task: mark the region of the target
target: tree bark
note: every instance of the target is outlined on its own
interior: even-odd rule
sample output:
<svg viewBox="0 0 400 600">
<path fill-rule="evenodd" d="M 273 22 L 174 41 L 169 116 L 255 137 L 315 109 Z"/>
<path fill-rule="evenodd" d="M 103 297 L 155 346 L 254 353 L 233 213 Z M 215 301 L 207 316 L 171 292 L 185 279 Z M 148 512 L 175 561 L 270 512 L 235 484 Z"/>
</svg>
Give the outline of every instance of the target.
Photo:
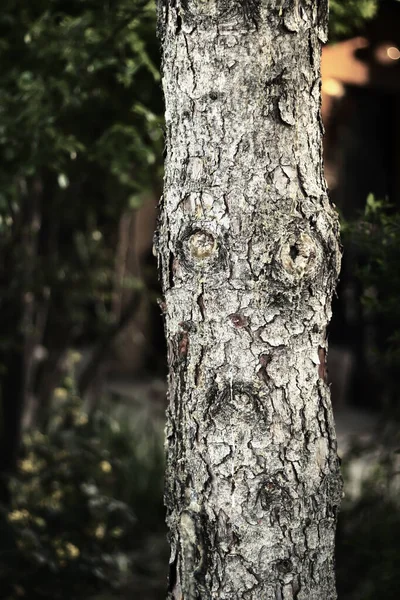
<svg viewBox="0 0 400 600">
<path fill-rule="evenodd" d="M 337 215 L 329 202 L 323 174 L 320 105 L 320 45 L 326 40 L 327 0 L 166 0 L 159 2 L 159 25 L 163 51 L 163 85 L 166 107 L 166 144 L 165 183 L 157 245 L 161 270 L 170 373 L 167 430 L 166 504 L 171 546 L 169 598 L 176 600 L 331 600 L 336 598 L 334 571 L 334 532 L 342 491 L 329 391 L 325 381 L 326 327 L 331 315 L 331 298 L 340 267 Z"/>
</svg>

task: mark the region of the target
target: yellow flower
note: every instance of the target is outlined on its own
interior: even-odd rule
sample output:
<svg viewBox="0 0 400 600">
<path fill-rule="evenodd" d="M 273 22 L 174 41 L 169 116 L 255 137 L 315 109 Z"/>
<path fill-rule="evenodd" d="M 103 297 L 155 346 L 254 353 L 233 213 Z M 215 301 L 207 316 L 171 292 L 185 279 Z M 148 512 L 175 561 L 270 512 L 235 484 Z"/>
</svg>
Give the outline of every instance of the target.
<svg viewBox="0 0 400 600">
<path fill-rule="evenodd" d="M 105 473 L 110 473 L 112 470 L 112 465 L 107 461 L 102 461 L 100 464 L 100 466 L 101 470 Z"/>
<path fill-rule="evenodd" d="M 42 528 L 46 526 L 46 522 L 43 518 L 39 517 L 36 517 L 34 520 L 36 525 Z"/>
<path fill-rule="evenodd" d="M 80 352 L 76 351 L 72 351 L 69 356 L 71 363 L 74 364 L 79 363 L 82 357 L 82 355 Z"/>
<path fill-rule="evenodd" d="M 8 520 L 12 522 L 17 522 L 29 518 L 30 514 L 26 509 L 21 509 L 23 510 L 15 510 L 9 513 L 8 514 Z"/>
<path fill-rule="evenodd" d="M 19 462 L 19 467 L 23 472 L 28 473 L 34 473 L 38 471 L 38 466 L 34 464 L 31 458 L 27 458 L 20 461 Z"/>
<path fill-rule="evenodd" d="M 88 417 L 86 414 L 82 413 L 81 414 L 77 416 L 76 421 L 75 421 L 77 425 L 86 425 L 88 422 Z"/>
<path fill-rule="evenodd" d="M 63 498 L 64 494 L 63 490 L 59 489 L 56 489 L 53 493 L 52 491 L 51 497 L 53 501 L 58 502 Z"/>
<path fill-rule="evenodd" d="M 66 400 L 68 396 L 68 393 L 66 389 L 60 387 L 56 387 L 54 391 L 54 397 L 58 400 Z"/>
<path fill-rule="evenodd" d="M 103 539 L 105 535 L 105 525 L 103 524 L 99 524 L 101 525 L 98 525 L 95 531 L 95 537 L 99 539 Z"/>
<path fill-rule="evenodd" d="M 69 558 L 74 559 L 78 558 L 80 554 L 80 551 L 78 547 L 73 544 L 69 542 L 67 542 L 65 547 L 66 549 L 67 555 L 68 553 Z"/>
</svg>

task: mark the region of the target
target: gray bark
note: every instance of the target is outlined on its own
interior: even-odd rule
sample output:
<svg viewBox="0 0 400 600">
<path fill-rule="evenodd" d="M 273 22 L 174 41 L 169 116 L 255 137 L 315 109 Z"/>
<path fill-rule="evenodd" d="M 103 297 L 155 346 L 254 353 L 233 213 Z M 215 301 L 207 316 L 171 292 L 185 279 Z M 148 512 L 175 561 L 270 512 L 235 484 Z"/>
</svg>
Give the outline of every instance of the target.
<svg viewBox="0 0 400 600">
<path fill-rule="evenodd" d="M 338 219 L 328 200 L 322 162 L 320 103 L 320 47 L 325 38 L 328 0 L 165 0 L 159 4 L 159 24 L 163 50 L 163 85 L 166 107 L 166 143 L 165 186 L 157 244 L 161 269 L 170 370 L 167 433 L 166 499 L 171 548 L 169 599 L 180 600 L 330 600 L 336 598 L 334 575 L 334 537 L 336 516 L 342 492 L 329 392 L 325 382 L 326 328 L 331 312 L 331 297 L 339 270 Z"/>
</svg>

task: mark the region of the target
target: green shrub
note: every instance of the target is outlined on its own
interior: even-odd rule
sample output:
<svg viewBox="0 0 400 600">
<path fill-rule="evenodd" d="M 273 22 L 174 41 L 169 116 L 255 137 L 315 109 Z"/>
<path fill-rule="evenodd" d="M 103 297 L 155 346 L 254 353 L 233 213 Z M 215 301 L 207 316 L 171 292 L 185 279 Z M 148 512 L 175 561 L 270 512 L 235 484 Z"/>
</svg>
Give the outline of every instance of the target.
<svg viewBox="0 0 400 600">
<path fill-rule="evenodd" d="M 0 541 L 0 586 L 3 598 L 18 598 L 64 600 L 87 598 L 98 590 L 121 589 L 135 575 L 135 558 L 148 531 L 160 529 L 163 519 L 161 484 L 162 458 L 160 440 L 155 433 L 146 432 L 147 452 L 140 452 L 140 444 L 146 442 L 137 438 L 129 426 L 121 424 L 103 411 L 98 411 L 89 421 L 76 397 L 68 397 L 52 416 L 46 433 L 34 432 L 25 436 L 17 474 L 11 483 L 12 499 L 12 510 L 2 511 L 2 529 Z"/>
<path fill-rule="evenodd" d="M 399 473 L 399 435 L 396 427 L 392 426 L 382 432 L 381 437 L 366 447 L 355 447 L 343 460 L 343 472 L 346 492 L 351 481 L 349 466 L 352 460 L 362 461 L 369 474 L 362 484 L 359 497 L 355 499 L 345 495 L 339 517 L 337 536 L 336 558 L 338 591 L 340 600 L 397 600 L 400 583 L 400 549 L 399 540 L 400 534 Z"/>
<path fill-rule="evenodd" d="M 386 201 L 376 200 L 372 194 L 367 199 L 364 214 L 354 222 L 342 224 L 344 249 L 352 264 L 352 270 L 361 287 L 361 301 L 363 308 L 365 322 L 374 327 L 373 345 L 369 350 L 373 357 L 374 369 L 382 394 L 389 398 L 388 408 L 393 409 L 397 404 L 397 373 L 400 366 L 400 253 L 400 213 Z"/>
</svg>

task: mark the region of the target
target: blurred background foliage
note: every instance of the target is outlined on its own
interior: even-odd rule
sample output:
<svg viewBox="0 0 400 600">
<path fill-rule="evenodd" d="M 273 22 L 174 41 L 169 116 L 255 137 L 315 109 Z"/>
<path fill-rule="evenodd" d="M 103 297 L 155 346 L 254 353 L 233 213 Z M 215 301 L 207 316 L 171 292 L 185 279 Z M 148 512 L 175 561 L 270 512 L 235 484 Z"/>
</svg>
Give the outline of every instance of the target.
<svg viewBox="0 0 400 600">
<path fill-rule="evenodd" d="M 117 287 L 115 270 L 122 216 L 140 208 L 147 196 L 161 194 L 163 135 L 158 43 L 156 39 L 155 3 L 141 0 L 35 0 L 25 3 L 3 0 L 0 16 L 0 297 L 0 494 L 3 505 L 0 581 L 2 598 L 88 598 L 98 588 L 123 588 L 135 570 L 135 592 L 142 573 L 153 573 L 144 549 L 154 531 L 163 527 L 161 507 L 162 463 L 158 434 L 156 450 L 152 425 L 139 430 L 109 418 L 107 409 L 89 416 L 78 408 L 77 388 L 89 387 L 113 339 L 137 308 L 140 296 L 148 292 L 145 281 L 137 277 L 126 278 L 123 285 L 132 291 L 132 299 L 121 314 L 113 311 L 113 298 Z M 78 375 L 65 377 L 70 350 L 86 344 L 97 346 L 96 363 Z M 22 435 L 22 424 L 28 414 L 29 429 Z"/>
<path fill-rule="evenodd" d="M 108 324 L 116 230 L 122 210 L 139 207 L 145 194 L 156 186 L 161 175 L 162 128 L 161 123 L 162 102 L 159 84 L 158 49 L 154 34 L 155 23 L 153 3 L 137 0 L 108 2 L 37 0 L 24 6 L 5 0 L 0 17 L 0 58 L 2 65 L 0 77 L 0 187 L 0 218 L 2 251 L 14 267 L 12 284 L 3 302 L 30 292 L 43 301 L 50 295 L 48 311 L 56 327 L 61 319 L 66 330 L 72 327 L 72 337 L 87 335 Z M 94 311 L 87 310 L 95 302 Z"/>
<path fill-rule="evenodd" d="M 2 509 L 0 557 L 1 598 L 8 599 L 20 598 L 62 600 L 113 597 L 158 598 L 165 585 L 167 559 L 166 546 L 159 541 L 165 537 L 162 500 L 162 430 L 155 431 L 154 424 L 117 418 L 106 408 L 96 410 L 89 419 L 79 399 L 64 388 L 59 388 L 46 430 L 29 432 L 24 435 L 17 470 L 11 480 L 12 501 L 8 509 Z"/>
<path fill-rule="evenodd" d="M 111 307 L 115 286 L 115 260 L 121 216 L 127 211 L 137 209 L 149 193 L 159 193 L 162 172 L 162 99 L 160 87 L 158 42 L 155 37 L 155 3 L 141 0 L 117 0 L 110 2 L 71 0 L 36 0 L 25 5 L 4 0 L 0 16 L 0 257 L 0 367 L 3 374 L 0 391 L 3 407 L 3 424 L 12 422 L 13 437 L 17 439 L 23 406 L 31 405 L 32 422 L 46 422 L 53 391 L 62 375 L 61 365 L 68 348 L 87 341 L 107 345 L 135 308 L 135 301 L 127 307 L 128 314 L 116 316 Z M 133 277 L 125 283 L 139 294 L 143 292 L 143 282 Z M 1 455 L 15 455 L 11 441 L 5 440 Z"/>
<path fill-rule="evenodd" d="M 126 215 L 137 214 L 149 199 L 159 197 L 162 187 L 163 111 L 154 2 L 139 0 L 34 0 L 28 3 L 3 0 L 0 15 L 0 558 L 0 596 L 8 600 L 141 598 L 147 600 L 165 597 L 167 553 L 162 502 L 162 420 L 110 394 L 99 393 L 88 403 L 87 391 L 105 367 L 111 345 L 119 331 L 123 330 L 146 294 L 154 304 L 156 295 L 145 277 L 133 275 L 122 281 L 130 296 L 122 311 L 113 309 L 119 286 L 116 264 L 121 238 L 121 224 Z M 345 481 L 351 481 L 351 468 L 363 456 L 373 453 L 376 469 L 368 472 L 356 497 L 349 492 L 340 518 L 338 542 L 338 581 L 341 600 L 395 599 L 398 594 L 399 553 L 398 534 L 400 528 L 396 480 L 399 439 L 391 432 L 389 446 L 380 439 L 371 447 L 354 446 L 344 466 Z M 397 207 L 370 195 L 364 213 L 344 222 L 344 248 L 358 282 L 364 315 L 379 333 L 371 350 L 383 404 L 392 417 L 398 405 L 396 376 L 400 360 L 399 257 L 400 218 Z M 337 41 L 360 31 L 365 21 L 374 17 L 379 5 L 374 0 L 330 0 L 330 38 Z M 81 352 L 89 343 L 93 349 L 87 365 Z"/>
<path fill-rule="evenodd" d="M 369 350 L 370 360 L 379 376 L 378 385 L 382 392 L 381 397 L 382 406 L 388 417 L 399 417 L 397 375 L 400 365 L 400 212 L 386 200 L 377 200 L 372 193 L 367 199 L 364 212 L 352 221 L 342 220 L 342 237 L 352 269 L 359 285 L 361 302 L 367 322 L 373 326 L 376 333 Z"/>
<path fill-rule="evenodd" d="M 329 25 L 329 37 L 330 41 L 346 37 L 358 30 L 364 25 L 365 21 L 374 17 L 377 11 L 379 0 L 330 0 L 329 5 L 330 16 Z"/>
<path fill-rule="evenodd" d="M 399 494 L 400 490 L 400 442 L 398 422 L 381 425 L 377 437 L 371 442 L 354 441 L 352 448 L 347 454 L 342 465 L 345 487 L 345 492 L 339 517 L 336 544 L 336 571 L 339 600 L 373 600 L 380 598 L 395 600 L 398 596 L 400 581 L 400 550 L 399 546 L 400 524 Z"/>
</svg>

